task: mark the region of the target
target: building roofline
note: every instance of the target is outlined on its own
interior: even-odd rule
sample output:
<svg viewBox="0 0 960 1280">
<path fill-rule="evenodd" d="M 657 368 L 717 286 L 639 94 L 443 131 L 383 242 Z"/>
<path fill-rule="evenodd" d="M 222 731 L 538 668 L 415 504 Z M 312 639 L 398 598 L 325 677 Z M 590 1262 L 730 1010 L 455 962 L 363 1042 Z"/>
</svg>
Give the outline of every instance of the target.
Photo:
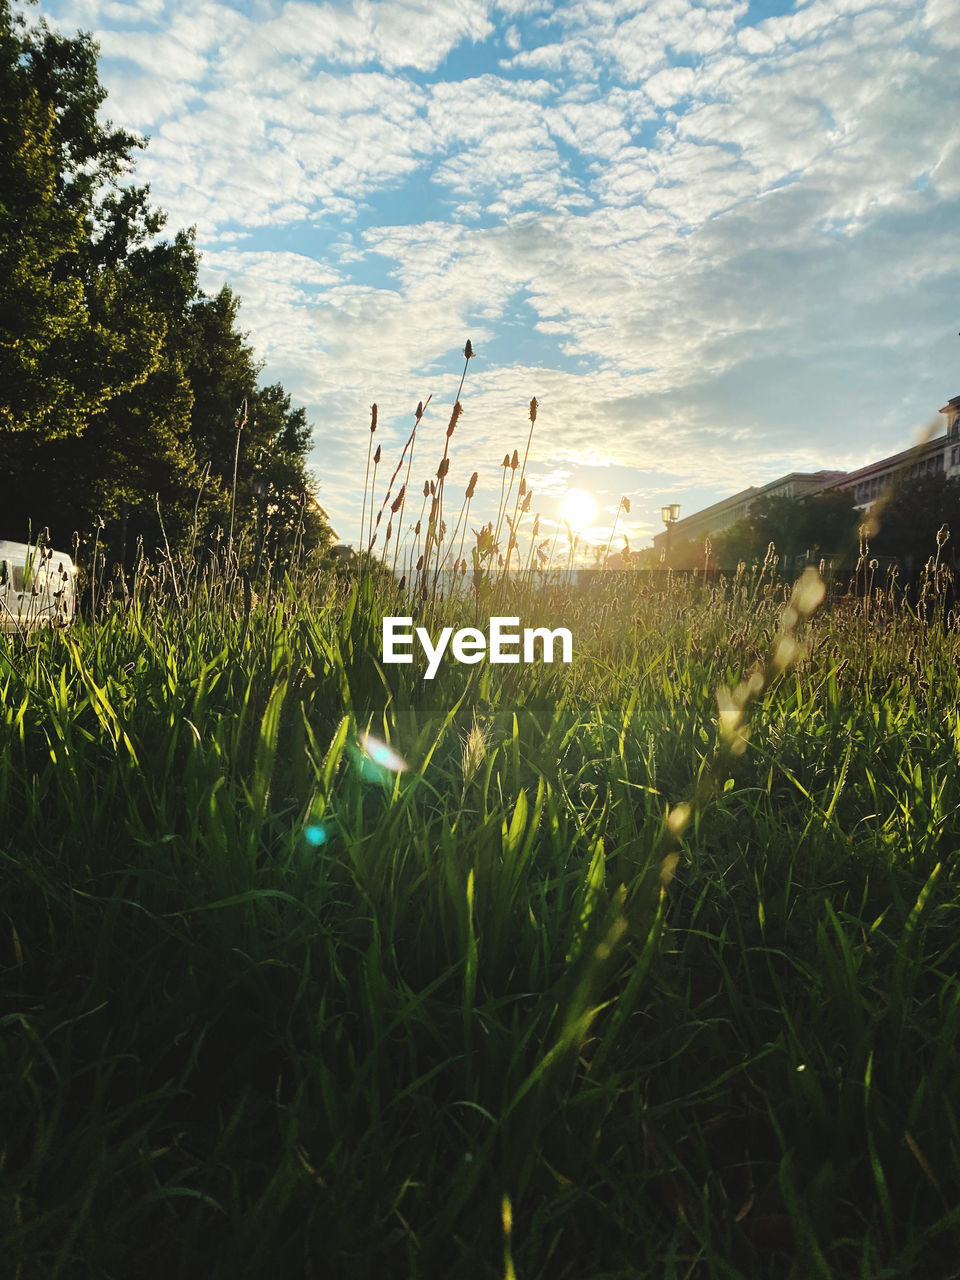
<svg viewBox="0 0 960 1280">
<path fill-rule="evenodd" d="M 823 478 L 824 482 L 819 488 L 809 490 L 803 497 L 832 487 L 848 474 L 841 471 L 821 469 L 816 472 L 800 472 L 794 471 L 778 477 L 760 486 L 751 486 L 677 521 L 673 526 L 674 533 L 682 533 L 684 525 L 717 515 L 747 499 L 754 502 L 768 491 L 795 480 L 807 480 Z M 664 536 L 662 532 L 653 536 Z"/>
<path fill-rule="evenodd" d="M 873 475 L 896 469 L 908 462 L 921 459 L 929 454 L 941 453 L 947 444 L 947 435 L 943 434 L 932 439 L 920 442 L 898 453 L 868 464 L 863 467 L 847 473 L 837 484 L 847 487 Z"/>
<path fill-rule="evenodd" d="M 696 512 L 677 521 L 674 526 L 675 528 L 690 520 L 711 514 L 735 504 L 752 495 L 758 494 L 761 490 L 753 486 L 749 487 L 729 497 L 722 499 L 708 507 L 700 509 Z"/>
</svg>

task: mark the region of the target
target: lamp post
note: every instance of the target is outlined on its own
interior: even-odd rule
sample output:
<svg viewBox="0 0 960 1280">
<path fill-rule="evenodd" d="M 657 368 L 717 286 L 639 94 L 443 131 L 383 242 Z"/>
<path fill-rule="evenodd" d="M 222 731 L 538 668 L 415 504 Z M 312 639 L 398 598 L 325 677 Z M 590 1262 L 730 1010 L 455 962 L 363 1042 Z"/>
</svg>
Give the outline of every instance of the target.
<svg viewBox="0 0 960 1280">
<path fill-rule="evenodd" d="M 672 526 L 679 520 L 680 504 L 670 504 L 661 508 L 661 518 L 666 528 L 666 561 L 669 565 Z"/>
</svg>

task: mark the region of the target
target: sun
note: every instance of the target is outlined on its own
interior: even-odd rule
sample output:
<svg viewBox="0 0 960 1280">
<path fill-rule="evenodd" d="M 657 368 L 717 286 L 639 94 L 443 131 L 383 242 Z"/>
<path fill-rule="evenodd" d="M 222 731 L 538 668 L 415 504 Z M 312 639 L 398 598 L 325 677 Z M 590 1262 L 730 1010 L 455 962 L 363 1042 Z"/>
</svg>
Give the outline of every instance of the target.
<svg viewBox="0 0 960 1280">
<path fill-rule="evenodd" d="M 561 513 L 562 517 L 576 533 L 582 532 L 592 525 L 596 518 L 597 512 L 597 504 L 587 491 L 580 489 L 572 489 L 567 492 L 561 506 Z"/>
</svg>

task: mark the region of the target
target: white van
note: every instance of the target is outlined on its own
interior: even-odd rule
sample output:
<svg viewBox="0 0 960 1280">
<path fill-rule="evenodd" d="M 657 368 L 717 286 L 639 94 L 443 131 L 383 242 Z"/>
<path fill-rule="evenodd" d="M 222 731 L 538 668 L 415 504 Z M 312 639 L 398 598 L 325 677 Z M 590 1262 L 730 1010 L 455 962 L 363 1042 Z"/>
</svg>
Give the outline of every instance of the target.
<svg viewBox="0 0 960 1280">
<path fill-rule="evenodd" d="M 76 615 L 76 569 L 70 556 L 64 552 L 0 539 L 0 632 L 24 632 L 43 626 L 67 626 Z"/>
</svg>

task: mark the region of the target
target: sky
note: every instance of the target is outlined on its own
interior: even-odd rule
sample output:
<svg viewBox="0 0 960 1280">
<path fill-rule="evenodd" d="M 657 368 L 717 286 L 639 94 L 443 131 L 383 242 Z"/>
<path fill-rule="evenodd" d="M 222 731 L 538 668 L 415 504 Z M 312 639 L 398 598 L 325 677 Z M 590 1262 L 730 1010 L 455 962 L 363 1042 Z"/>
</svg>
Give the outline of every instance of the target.
<svg viewBox="0 0 960 1280">
<path fill-rule="evenodd" d="M 792 470 L 851 469 L 911 445 L 960 389 L 960 0 L 699 0 L 442 0 L 132 0 L 45 0 L 26 11 L 65 31 L 88 30 L 100 44 L 105 116 L 150 138 L 134 174 L 168 215 L 166 234 L 194 225 L 208 293 L 228 284 L 243 298 L 239 321 L 264 364 L 263 381 L 281 381 L 313 425 L 312 469 L 339 540 L 358 544 L 371 403 L 378 403 L 382 482 L 398 460 L 418 402 L 433 397 L 418 433 L 413 484 L 436 472 L 469 338 L 472 344 L 447 483 L 454 496 L 479 471 L 471 525 L 492 517 L 500 496 L 503 454 L 526 446 L 531 396 L 540 401 L 526 476 L 547 534 L 569 489 L 587 490 L 599 507 L 589 537 L 604 539 L 623 495 L 632 505 L 616 526 L 639 548 L 660 530 L 660 505 L 679 502 L 682 515 Z"/>
</svg>

